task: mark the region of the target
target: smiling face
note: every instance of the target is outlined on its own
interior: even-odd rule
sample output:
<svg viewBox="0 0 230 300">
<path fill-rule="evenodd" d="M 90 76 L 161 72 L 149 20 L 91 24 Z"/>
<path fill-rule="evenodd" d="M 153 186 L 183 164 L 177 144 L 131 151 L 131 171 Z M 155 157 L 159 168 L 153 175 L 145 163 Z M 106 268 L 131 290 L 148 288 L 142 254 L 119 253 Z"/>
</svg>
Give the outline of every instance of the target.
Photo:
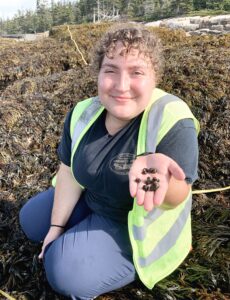
<svg viewBox="0 0 230 300">
<path fill-rule="evenodd" d="M 125 49 L 121 42 L 117 42 L 112 58 L 105 56 L 100 69 L 98 79 L 98 93 L 100 101 L 107 111 L 107 116 L 119 122 L 126 123 L 144 111 L 150 101 L 152 92 L 155 87 L 155 75 L 150 60 L 147 58 L 136 49 L 131 49 L 127 54 L 123 54 Z"/>
</svg>

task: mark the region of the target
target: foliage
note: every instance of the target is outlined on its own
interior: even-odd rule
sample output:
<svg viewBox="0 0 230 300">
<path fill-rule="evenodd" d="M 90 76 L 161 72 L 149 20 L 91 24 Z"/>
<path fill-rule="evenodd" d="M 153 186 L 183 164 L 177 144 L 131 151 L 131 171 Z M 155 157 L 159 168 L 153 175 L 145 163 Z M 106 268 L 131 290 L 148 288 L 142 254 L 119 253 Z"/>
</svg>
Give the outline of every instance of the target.
<svg viewBox="0 0 230 300">
<path fill-rule="evenodd" d="M 195 10 L 189 13 L 189 16 L 196 16 L 198 15 L 202 17 L 205 16 L 210 16 L 225 15 L 229 13 L 223 10 L 210 10 L 204 9 L 202 10 L 197 11 Z"/>
</svg>

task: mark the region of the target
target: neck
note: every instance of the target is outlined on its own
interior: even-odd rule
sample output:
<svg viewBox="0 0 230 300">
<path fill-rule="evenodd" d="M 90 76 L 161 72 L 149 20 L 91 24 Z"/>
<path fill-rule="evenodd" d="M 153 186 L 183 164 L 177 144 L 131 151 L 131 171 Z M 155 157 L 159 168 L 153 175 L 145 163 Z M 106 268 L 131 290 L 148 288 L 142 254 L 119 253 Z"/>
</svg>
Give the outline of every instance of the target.
<svg viewBox="0 0 230 300">
<path fill-rule="evenodd" d="M 112 135 L 116 134 L 117 132 L 126 126 L 129 122 L 129 120 L 124 120 L 118 119 L 110 114 L 109 112 L 106 113 L 105 126 L 109 134 Z"/>
</svg>

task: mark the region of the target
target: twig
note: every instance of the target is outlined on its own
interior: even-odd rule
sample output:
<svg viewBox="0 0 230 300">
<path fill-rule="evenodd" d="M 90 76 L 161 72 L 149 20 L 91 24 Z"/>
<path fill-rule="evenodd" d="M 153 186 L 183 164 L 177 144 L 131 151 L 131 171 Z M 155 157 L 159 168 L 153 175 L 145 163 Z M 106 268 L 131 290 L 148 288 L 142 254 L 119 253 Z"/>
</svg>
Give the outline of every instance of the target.
<svg viewBox="0 0 230 300">
<path fill-rule="evenodd" d="M 209 193 L 222 191 L 229 190 L 230 188 L 230 186 L 225 186 L 227 187 L 218 188 L 203 190 L 196 190 L 192 191 L 192 194 L 198 194 Z"/>
<path fill-rule="evenodd" d="M 86 61 L 83 56 L 83 55 L 79 49 L 77 44 L 75 40 L 73 39 L 72 34 L 70 30 L 68 25 L 67 24 L 67 28 L 70 35 L 71 39 L 74 43 L 78 52 L 79 52 L 81 56 L 83 61 L 84 61 L 85 65 L 88 65 Z"/>
<path fill-rule="evenodd" d="M 1 290 L 0 289 L 0 294 L 1 294 L 5 297 L 10 300 L 16 300 L 16 299 L 10 296 L 6 293 Z"/>
</svg>

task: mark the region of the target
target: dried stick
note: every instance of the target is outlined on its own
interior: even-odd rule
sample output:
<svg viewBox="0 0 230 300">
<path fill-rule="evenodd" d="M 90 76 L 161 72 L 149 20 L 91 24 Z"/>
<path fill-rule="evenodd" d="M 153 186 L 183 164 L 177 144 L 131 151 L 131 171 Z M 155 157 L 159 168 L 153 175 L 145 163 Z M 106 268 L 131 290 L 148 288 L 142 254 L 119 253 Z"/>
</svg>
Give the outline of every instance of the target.
<svg viewBox="0 0 230 300">
<path fill-rule="evenodd" d="M 83 62 L 84 60 L 85 65 L 89 65 L 88 64 L 84 58 L 83 55 L 78 47 L 78 46 L 75 40 L 73 39 L 72 34 L 70 30 L 68 25 L 67 24 L 67 28 L 70 35 L 71 39 L 74 43 L 77 50 L 80 54 L 82 58 Z"/>
<path fill-rule="evenodd" d="M 3 295 L 6 299 L 13 300 L 17 300 L 6 293 L 4 291 L 0 290 L 0 294 Z"/>
</svg>

